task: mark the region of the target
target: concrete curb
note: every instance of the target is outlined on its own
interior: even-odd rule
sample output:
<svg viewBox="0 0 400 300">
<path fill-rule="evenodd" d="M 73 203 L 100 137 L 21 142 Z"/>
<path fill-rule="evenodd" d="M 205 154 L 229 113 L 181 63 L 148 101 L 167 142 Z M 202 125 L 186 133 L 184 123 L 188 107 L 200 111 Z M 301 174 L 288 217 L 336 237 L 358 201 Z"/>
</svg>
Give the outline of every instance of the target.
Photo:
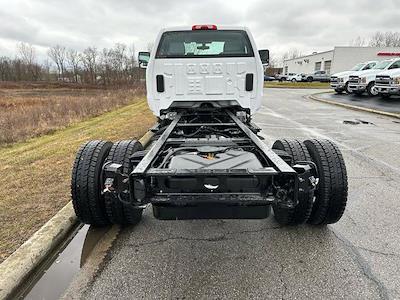
<svg viewBox="0 0 400 300">
<path fill-rule="evenodd" d="M 77 222 L 77 219 L 73 209 L 72 202 L 70 202 L 65 206 L 52 218 L 44 225 L 29 239 L 4 261 L 0 266 L 0 299 L 4 299 L 10 296 L 16 289 L 27 277 L 44 259 L 66 236 Z"/>
<path fill-rule="evenodd" d="M 303 89 L 301 90 L 309 89 L 326 90 L 330 88 L 328 87 L 305 87 L 287 86 L 263 86 L 263 88 L 268 89 Z"/>
<path fill-rule="evenodd" d="M 330 104 L 343 107 L 350 109 L 372 113 L 386 116 L 395 118 L 400 119 L 400 114 L 393 113 L 381 111 L 373 109 L 357 106 L 328 100 L 324 99 L 318 97 L 318 95 L 323 94 L 325 94 L 325 92 L 319 92 L 321 93 L 316 93 L 308 96 L 308 98 L 317 101 L 324 103 Z"/>
<path fill-rule="evenodd" d="M 73 208 L 72 202 L 69 202 L 53 217 L 12 254 L 4 261 L 0 265 L 0 299 L 5 299 L 13 294 L 16 290 L 27 278 L 31 273 L 65 238 L 69 234 L 73 227 L 78 221 Z M 149 131 L 139 140 L 145 148 L 150 142 L 154 134 Z"/>
</svg>

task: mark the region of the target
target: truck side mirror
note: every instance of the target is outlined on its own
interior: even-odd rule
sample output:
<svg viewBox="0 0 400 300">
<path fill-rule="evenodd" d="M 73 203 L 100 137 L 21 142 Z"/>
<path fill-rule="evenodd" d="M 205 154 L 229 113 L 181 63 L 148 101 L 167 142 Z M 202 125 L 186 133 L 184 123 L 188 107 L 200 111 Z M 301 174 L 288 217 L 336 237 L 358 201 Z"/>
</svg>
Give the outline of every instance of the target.
<svg viewBox="0 0 400 300">
<path fill-rule="evenodd" d="M 142 68 L 147 68 L 148 63 L 150 58 L 150 52 L 140 52 L 138 53 L 138 57 L 139 67 Z"/>
<path fill-rule="evenodd" d="M 258 51 L 259 53 L 260 58 L 263 65 L 265 64 L 269 64 L 269 50 L 265 49 L 266 50 L 260 50 Z"/>
</svg>

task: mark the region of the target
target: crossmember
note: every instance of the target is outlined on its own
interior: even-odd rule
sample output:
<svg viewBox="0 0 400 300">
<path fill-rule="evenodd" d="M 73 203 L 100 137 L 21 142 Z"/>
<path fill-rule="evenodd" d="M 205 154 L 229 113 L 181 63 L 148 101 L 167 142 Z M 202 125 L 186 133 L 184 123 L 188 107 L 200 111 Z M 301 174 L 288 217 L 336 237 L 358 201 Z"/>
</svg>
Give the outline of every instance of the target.
<svg viewBox="0 0 400 300">
<path fill-rule="evenodd" d="M 156 128 L 156 137 L 150 148 L 133 170 L 131 174 L 121 174 L 117 164 L 104 165 L 104 180 L 108 184 L 105 190 L 117 193 L 130 193 L 131 205 L 142 206 L 148 203 L 156 205 L 185 206 L 190 206 L 209 203 L 239 206 L 258 206 L 269 205 L 275 202 L 281 202 L 288 207 L 296 205 L 299 184 L 299 180 L 304 181 L 301 177 L 311 176 L 310 169 L 307 164 L 296 166 L 296 170 L 271 149 L 257 136 L 258 128 L 251 123 L 247 118 L 243 118 L 243 112 L 211 109 L 193 111 L 179 111 L 160 122 Z M 229 167 L 222 167 L 225 163 Z"/>
</svg>

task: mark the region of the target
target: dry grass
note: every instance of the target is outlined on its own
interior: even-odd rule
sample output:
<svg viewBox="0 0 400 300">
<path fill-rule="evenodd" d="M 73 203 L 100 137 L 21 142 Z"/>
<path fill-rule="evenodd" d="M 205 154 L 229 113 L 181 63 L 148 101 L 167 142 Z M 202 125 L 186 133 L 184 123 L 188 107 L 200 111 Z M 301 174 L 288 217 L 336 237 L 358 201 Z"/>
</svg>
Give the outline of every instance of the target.
<svg viewBox="0 0 400 300">
<path fill-rule="evenodd" d="M 63 118 L 69 122 L 83 116 L 102 112 L 95 107 L 100 103 L 104 104 L 113 99 L 124 97 L 123 101 L 117 103 L 122 105 L 126 102 L 134 103 L 129 105 L 81 122 L 76 123 L 66 128 L 52 133 L 0 148 L 0 155 L 1 159 L 0 170 L 3 184 L 0 199 L 0 219 L 2 224 L 0 228 L 0 263 L 47 221 L 70 200 L 70 175 L 72 163 L 76 152 L 80 144 L 91 139 L 102 139 L 114 141 L 121 139 L 140 138 L 154 122 L 154 117 L 148 109 L 147 104 L 143 97 L 134 99 L 118 91 L 116 95 L 103 93 L 80 97 L 68 93 L 68 102 L 73 104 L 76 109 L 71 111 L 84 112 L 76 117 L 73 113 Z M 63 107 L 61 95 L 53 101 Z M 90 102 L 90 109 L 81 108 Z M 38 124 L 42 128 L 49 128 L 49 124 L 42 125 Z M 35 98 L 35 102 L 40 101 L 39 96 L 28 97 Z M 53 128 L 63 123 L 52 123 Z M 100 102 L 95 102 L 99 97 L 103 97 Z M 25 110 L 21 110 L 21 115 L 25 115 Z M 56 111 L 61 113 L 65 110 L 61 109 Z M 47 116 L 43 120 L 48 120 Z M 38 120 L 42 119 L 39 115 Z M 24 107 L 28 107 L 25 103 Z"/>
<path fill-rule="evenodd" d="M 90 89 L 75 89 L 57 86 L 52 88 L 40 86 L 36 86 L 31 89 L 14 87 L 0 88 L 0 145 L 8 144 L 26 140 L 32 137 L 48 133 L 91 116 L 95 116 L 111 110 L 128 104 L 132 102 L 133 97 L 143 94 L 143 88 L 107 90 L 88 88 Z"/>
<path fill-rule="evenodd" d="M 276 81 L 272 82 L 265 82 L 264 85 L 265 88 L 289 88 L 310 89 L 329 89 L 330 87 L 330 83 L 328 82 L 288 82 L 290 81 L 284 82 L 279 82 Z"/>
</svg>

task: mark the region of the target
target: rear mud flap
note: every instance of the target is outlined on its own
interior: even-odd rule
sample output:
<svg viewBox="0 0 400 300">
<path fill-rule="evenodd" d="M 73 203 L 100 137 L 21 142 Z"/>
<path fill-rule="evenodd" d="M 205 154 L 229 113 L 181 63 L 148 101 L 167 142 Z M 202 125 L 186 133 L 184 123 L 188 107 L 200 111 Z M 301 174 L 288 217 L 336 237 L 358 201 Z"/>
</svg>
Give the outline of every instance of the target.
<svg viewBox="0 0 400 300">
<path fill-rule="evenodd" d="M 201 219 L 263 219 L 268 217 L 270 213 L 270 205 L 242 206 L 235 206 L 208 204 L 204 204 L 196 206 L 172 206 L 154 205 L 153 203 L 153 213 L 155 218 L 162 220 L 178 220 Z"/>
</svg>

